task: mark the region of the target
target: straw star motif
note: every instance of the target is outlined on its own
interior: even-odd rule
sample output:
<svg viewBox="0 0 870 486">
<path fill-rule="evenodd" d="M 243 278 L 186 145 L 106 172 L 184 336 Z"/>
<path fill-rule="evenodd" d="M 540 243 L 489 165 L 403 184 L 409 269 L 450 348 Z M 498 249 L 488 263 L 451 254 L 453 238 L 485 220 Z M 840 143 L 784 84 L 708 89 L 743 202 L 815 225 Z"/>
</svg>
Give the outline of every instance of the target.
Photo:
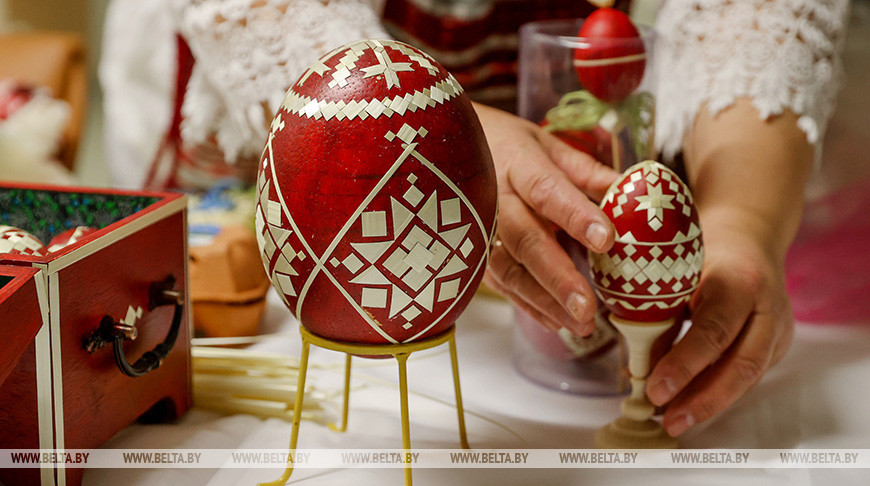
<svg viewBox="0 0 870 486">
<path fill-rule="evenodd" d="M 408 72 L 413 70 L 410 62 L 401 62 L 397 63 L 393 62 L 389 55 L 383 47 L 373 50 L 379 62 L 377 65 L 370 66 L 362 69 L 365 73 L 364 78 L 367 78 L 383 74 L 385 78 L 388 90 L 394 86 L 399 87 L 400 85 L 397 72 Z"/>
<path fill-rule="evenodd" d="M 647 183 L 647 194 L 642 196 L 637 196 L 636 199 L 639 203 L 636 208 L 635 211 L 647 210 L 647 214 L 648 222 L 658 219 L 660 223 L 663 219 L 663 209 L 675 209 L 671 202 L 675 195 L 663 195 L 661 185 L 654 185 Z M 658 227 L 653 226 L 655 230 Z"/>
</svg>

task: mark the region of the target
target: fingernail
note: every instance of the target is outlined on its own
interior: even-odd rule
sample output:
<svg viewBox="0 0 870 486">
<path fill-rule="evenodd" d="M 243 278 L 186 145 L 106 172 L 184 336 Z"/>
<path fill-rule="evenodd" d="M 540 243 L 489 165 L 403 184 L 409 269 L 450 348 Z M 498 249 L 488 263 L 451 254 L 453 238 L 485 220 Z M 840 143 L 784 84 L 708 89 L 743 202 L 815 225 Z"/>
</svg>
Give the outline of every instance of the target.
<svg viewBox="0 0 870 486">
<path fill-rule="evenodd" d="M 673 437 L 676 437 L 684 432 L 689 428 L 695 424 L 695 420 L 693 416 L 687 413 L 683 413 L 676 416 L 669 426 L 666 429 L 668 434 Z"/>
<path fill-rule="evenodd" d="M 568 296 L 566 308 L 574 319 L 575 320 L 582 323 L 586 321 L 585 314 L 589 304 L 588 299 L 579 293 L 573 293 Z"/>
<path fill-rule="evenodd" d="M 656 405 L 662 405 L 668 402 L 677 391 L 675 382 L 670 378 L 663 378 L 648 387 L 647 394 L 651 402 Z"/>
<path fill-rule="evenodd" d="M 603 250 L 607 239 L 607 231 L 604 225 L 598 222 L 594 222 L 588 226 L 585 236 L 588 242 L 593 248 L 595 250 Z"/>
</svg>

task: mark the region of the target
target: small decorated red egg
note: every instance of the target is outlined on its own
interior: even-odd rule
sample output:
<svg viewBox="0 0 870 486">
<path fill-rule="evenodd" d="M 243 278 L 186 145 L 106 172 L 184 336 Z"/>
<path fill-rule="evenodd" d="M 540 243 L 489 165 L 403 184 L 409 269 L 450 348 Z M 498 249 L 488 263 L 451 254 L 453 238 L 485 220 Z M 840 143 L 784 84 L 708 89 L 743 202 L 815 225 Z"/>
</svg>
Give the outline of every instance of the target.
<svg viewBox="0 0 870 486">
<path fill-rule="evenodd" d="M 77 227 L 69 229 L 52 238 L 48 246 L 48 252 L 54 252 L 67 246 L 75 243 L 89 234 L 90 234 L 98 230 L 97 229 L 85 226 L 77 226 Z"/>
<path fill-rule="evenodd" d="M 639 33 L 627 15 L 613 8 L 599 8 L 585 19 L 578 33 L 582 43 L 574 50 L 574 63 L 577 74 L 582 86 L 597 98 L 608 103 L 616 103 L 628 97 L 641 84 L 646 64 L 645 47 Z"/>
<path fill-rule="evenodd" d="M 2 225 L 0 228 L 0 254 L 19 254 L 26 255 L 45 256 L 48 252 L 43 243 L 37 238 L 28 232 L 12 226 Z"/>
<path fill-rule="evenodd" d="M 644 322 L 662 321 L 678 315 L 687 304 L 699 281 L 704 253 L 698 216 L 691 193 L 677 175 L 662 164 L 652 161 L 645 161 L 630 168 L 610 187 L 601 203 L 602 210 L 611 219 L 616 233 L 614 247 L 604 254 L 589 252 L 594 288 L 599 297 L 613 314 L 626 320 Z"/>
<path fill-rule="evenodd" d="M 259 170 L 256 225 L 263 261 L 273 284 L 296 317 L 312 333 L 335 340 L 359 343 L 405 343 L 439 334 L 450 327 L 471 298 L 482 277 L 494 234 L 496 213 L 496 186 L 494 169 L 483 131 L 470 102 L 455 79 L 429 56 L 406 44 L 385 40 L 363 40 L 340 47 L 316 61 L 288 91 L 274 119 Z"/>
</svg>

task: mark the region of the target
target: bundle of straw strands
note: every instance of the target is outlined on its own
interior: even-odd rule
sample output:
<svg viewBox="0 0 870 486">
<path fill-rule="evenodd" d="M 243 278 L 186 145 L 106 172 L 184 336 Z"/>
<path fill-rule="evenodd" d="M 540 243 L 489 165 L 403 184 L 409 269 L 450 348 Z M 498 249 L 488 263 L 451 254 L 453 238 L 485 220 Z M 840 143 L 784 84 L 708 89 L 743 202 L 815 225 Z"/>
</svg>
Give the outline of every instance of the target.
<svg viewBox="0 0 870 486">
<path fill-rule="evenodd" d="M 291 422 L 293 417 L 299 367 L 298 358 L 287 355 L 244 348 L 232 347 L 268 339 L 269 335 L 247 338 L 198 338 L 193 340 L 192 355 L 194 403 L 196 407 L 224 413 L 243 413 L 266 417 L 274 417 Z M 322 392 L 307 380 L 303 402 L 302 419 L 323 423 L 327 421 L 323 405 L 333 397 Z"/>
</svg>

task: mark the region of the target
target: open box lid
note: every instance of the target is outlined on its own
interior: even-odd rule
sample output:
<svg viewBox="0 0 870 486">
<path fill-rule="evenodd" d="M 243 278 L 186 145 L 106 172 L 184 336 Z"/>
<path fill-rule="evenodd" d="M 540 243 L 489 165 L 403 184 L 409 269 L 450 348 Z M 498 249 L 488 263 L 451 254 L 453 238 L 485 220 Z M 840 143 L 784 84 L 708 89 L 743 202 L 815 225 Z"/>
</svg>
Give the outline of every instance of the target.
<svg viewBox="0 0 870 486">
<path fill-rule="evenodd" d="M 40 281 L 41 277 L 39 269 L 29 267 L 0 265 L 0 387 L 16 366 L 25 350 L 33 343 L 46 318 L 45 302 L 41 302 L 45 295 Z"/>
<path fill-rule="evenodd" d="M 111 240 L 115 240 L 165 217 L 183 210 L 187 206 L 184 194 L 140 191 L 128 191 L 98 188 L 48 186 L 33 186 L 5 182 L 0 185 L 0 224 L 16 227 L 33 235 L 47 246 L 54 237 L 68 230 L 82 226 L 96 230 L 83 236 L 74 243 L 43 256 L 35 255 L 11 254 L 0 255 L 0 263 L 42 266 L 50 273 L 54 267 L 63 267 L 63 260 L 87 246 L 97 241 L 106 244 Z"/>
</svg>

